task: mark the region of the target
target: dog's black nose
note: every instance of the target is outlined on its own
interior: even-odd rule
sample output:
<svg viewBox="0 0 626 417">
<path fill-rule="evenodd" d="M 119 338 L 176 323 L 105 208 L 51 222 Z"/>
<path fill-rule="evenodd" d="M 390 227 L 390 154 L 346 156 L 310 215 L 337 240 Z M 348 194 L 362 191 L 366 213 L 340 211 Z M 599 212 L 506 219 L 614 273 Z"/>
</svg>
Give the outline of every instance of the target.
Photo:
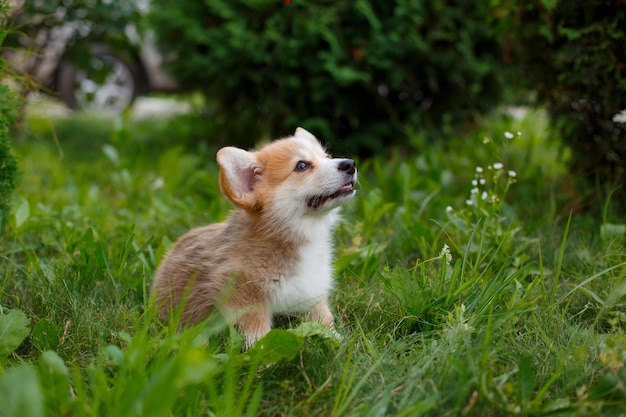
<svg viewBox="0 0 626 417">
<path fill-rule="evenodd" d="M 341 171 L 345 171 L 346 173 L 351 175 L 355 173 L 355 162 L 351 159 L 344 159 L 339 162 L 338 169 Z"/>
</svg>

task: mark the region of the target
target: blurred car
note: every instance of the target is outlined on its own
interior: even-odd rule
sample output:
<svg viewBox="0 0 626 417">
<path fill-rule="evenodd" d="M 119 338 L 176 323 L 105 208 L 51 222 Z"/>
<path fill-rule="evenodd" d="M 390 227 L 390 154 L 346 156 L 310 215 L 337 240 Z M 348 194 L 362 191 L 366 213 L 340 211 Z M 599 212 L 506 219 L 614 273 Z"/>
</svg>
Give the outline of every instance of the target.
<svg viewBox="0 0 626 417">
<path fill-rule="evenodd" d="M 20 74 L 25 75 L 44 91 L 57 95 L 70 108 L 118 114 L 131 105 L 137 96 L 159 91 L 170 92 L 176 90 L 176 84 L 162 68 L 166 58 L 156 48 L 153 34 L 146 32 L 140 36 L 133 21 L 115 23 L 124 29 L 111 36 L 104 36 L 101 29 L 85 15 L 84 19 L 67 18 L 69 12 L 67 7 L 57 7 L 53 14 L 26 14 L 22 3 L 14 8 L 15 21 L 23 22 L 16 40 L 4 54 L 11 67 Z"/>
</svg>

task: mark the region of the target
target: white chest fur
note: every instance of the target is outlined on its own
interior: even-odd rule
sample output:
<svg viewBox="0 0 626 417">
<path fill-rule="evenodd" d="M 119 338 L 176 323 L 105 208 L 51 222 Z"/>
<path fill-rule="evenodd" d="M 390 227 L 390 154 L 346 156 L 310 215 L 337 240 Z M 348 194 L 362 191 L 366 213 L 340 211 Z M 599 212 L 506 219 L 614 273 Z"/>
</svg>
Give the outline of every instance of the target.
<svg viewBox="0 0 626 417">
<path fill-rule="evenodd" d="M 332 258 L 331 244 L 328 233 L 302 246 L 299 251 L 300 258 L 296 266 L 294 276 L 284 276 L 274 282 L 271 291 L 270 297 L 272 301 L 271 308 L 273 312 L 280 313 L 303 312 L 310 309 L 329 293 L 332 288 Z"/>
</svg>

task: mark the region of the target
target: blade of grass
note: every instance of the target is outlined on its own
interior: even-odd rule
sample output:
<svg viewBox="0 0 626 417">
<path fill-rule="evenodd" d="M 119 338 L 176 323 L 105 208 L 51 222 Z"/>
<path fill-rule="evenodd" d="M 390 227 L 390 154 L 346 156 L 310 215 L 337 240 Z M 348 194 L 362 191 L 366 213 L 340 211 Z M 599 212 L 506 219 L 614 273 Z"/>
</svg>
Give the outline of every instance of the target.
<svg viewBox="0 0 626 417">
<path fill-rule="evenodd" d="M 333 416 L 339 416 L 343 415 L 371 374 L 380 366 L 381 362 L 380 360 L 375 361 L 360 378 L 356 384 L 353 384 L 358 374 L 362 372 L 362 368 L 356 367 L 350 372 L 354 355 L 354 348 L 356 340 L 352 340 L 350 349 L 348 352 L 348 358 L 344 367 L 340 384 L 336 395 L 332 413 Z"/>
<path fill-rule="evenodd" d="M 550 294 L 550 305 L 554 305 L 556 297 L 556 293 L 562 268 L 562 264 L 565 251 L 572 218 L 572 212 L 571 210 L 568 219 L 562 238 L 560 247 L 559 252 L 557 257 L 556 268 L 554 275 L 552 286 Z"/>
<path fill-rule="evenodd" d="M 626 292 L 626 267 L 621 272 L 617 279 L 616 283 L 610 291 L 604 303 L 602 303 L 599 311 L 594 322 L 594 326 L 598 326 L 600 320 L 604 317 L 607 312 L 618 304 L 620 300 Z"/>
<path fill-rule="evenodd" d="M 621 263 L 605 269 L 595 274 L 581 282 L 575 286 L 568 292 L 560 298 L 561 299 L 555 304 L 558 305 L 565 301 L 575 292 L 581 289 L 586 285 L 604 275 L 616 269 L 626 266 L 626 262 Z M 620 281 L 623 280 L 623 273 Z"/>
</svg>

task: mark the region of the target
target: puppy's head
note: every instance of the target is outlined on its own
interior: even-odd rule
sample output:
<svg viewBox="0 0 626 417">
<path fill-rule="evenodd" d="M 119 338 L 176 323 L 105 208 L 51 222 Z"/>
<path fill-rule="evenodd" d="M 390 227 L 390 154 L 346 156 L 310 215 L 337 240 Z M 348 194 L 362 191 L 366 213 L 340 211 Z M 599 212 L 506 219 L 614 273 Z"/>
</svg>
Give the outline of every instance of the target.
<svg viewBox="0 0 626 417">
<path fill-rule="evenodd" d="M 354 185 L 357 178 L 357 172 L 354 161 L 350 159 L 331 158 L 313 135 L 301 128 L 297 128 L 294 136 L 275 141 L 256 152 L 249 152 L 233 147 L 222 148 L 217 155 L 217 160 L 220 167 L 220 184 L 222 191 L 235 205 L 248 211 L 282 217 L 286 220 L 300 216 L 317 215 L 329 212 L 354 196 L 355 192 Z"/>
</svg>

